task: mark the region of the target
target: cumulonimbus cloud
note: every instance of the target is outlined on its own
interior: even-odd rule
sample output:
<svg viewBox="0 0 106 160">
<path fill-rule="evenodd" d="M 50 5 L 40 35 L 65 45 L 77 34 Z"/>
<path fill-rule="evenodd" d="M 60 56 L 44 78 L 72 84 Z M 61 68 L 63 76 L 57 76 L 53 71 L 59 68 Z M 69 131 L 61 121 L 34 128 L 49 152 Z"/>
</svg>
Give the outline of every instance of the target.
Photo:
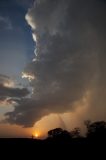
<svg viewBox="0 0 106 160">
<path fill-rule="evenodd" d="M 27 127 L 31 126 L 43 116 L 52 113 L 62 113 L 71 111 L 75 103 L 76 102 L 81 100 L 86 94 L 89 90 L 90 95 L 90 99 L 88 103 L 89 107 L 94 111 L 99 109 L 99 113 L 97 112 L 95 114 L 103 114 L 105 108 L 106 102 L 106 71 L 105 73 L 106 65 L 105 61 L 106 59 L 106 31 L 105 33 L 106 23 L 105 19 L 106 17 L 106 2 L 103 0 L 40 0 L 36 0 L 34 6 L 28 10 L 26 17 L 27 22 L 31 26 L 33 34 L 33 38 L 36 44 L 35 58 L 26 68 L 26 72 L 35 76 L 37 78 L 30 83 L 33 88 L 33 93 L 31 98 L 25 98 L 20 101 L 18 106 L 16 106 L 13 112 L 6 113 L 7 118 L 6 119 L 8 122 L 18 124 Z"/>
</svg>

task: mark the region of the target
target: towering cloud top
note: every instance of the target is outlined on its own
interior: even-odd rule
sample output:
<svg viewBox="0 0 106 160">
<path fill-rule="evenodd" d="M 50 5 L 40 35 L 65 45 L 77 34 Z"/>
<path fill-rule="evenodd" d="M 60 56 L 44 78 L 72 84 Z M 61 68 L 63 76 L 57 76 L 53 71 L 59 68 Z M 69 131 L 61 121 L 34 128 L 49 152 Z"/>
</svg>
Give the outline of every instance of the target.
<svg viewBox="0 0 106 160">
<path fill-rule="evenodd" d="M 28 75 L 32 75 L 37 78 L 32 79 L 31 85 L 33 88 L 33 92 L 32 97 L 28 99 L 26 98 L 22 99 L 17 107 L 11 113 L 7 113 L 8 116 L 7 121 L 25 126 L 31 126 L 38 120 L 43 116 L 52 113 L 59 113 L 70 112 L 75 105 L 75 103 L 83 101 L 84 97 L 86 98 L 89 92 L 89 100 L 86 99 L 86 102 L 89 107 L 92 108 L 92 111 L 99 110 L 96 114 L 103 114 L 105 108 L 106 102 L 106 73 L 105 71 L 106 65 L 105 61 L 106 57 L 106 44 L 105 46 L 106 38 L 106 34 L 105 30 L 106 26 L 106 0 L 36 0 L 33 7 L 29 9 L 26 17 L 27 23 L 31 26 L 32 30 L 32 35 L 35 42 L 35 59 L 27 66 L 25 71 Z"/>
</svg>

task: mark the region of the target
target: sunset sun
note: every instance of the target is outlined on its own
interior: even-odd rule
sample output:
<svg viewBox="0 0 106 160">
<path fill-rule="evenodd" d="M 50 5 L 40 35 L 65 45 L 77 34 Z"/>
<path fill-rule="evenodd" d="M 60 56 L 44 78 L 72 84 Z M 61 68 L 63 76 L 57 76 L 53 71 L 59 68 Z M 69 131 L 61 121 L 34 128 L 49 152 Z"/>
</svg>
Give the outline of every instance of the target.
<svg viewBox="0 0 106 160">
<path fill-rule="evenodd" d="M 36 132 L 33 134 L 33 137 L 38 138 L 40 137 L 40 133 Z"/>
<path fill-rule="evenodd" d="M 39 136 L 39 134 L 37 133 L 35 133 L 35 137 L 38 138 Z"/>
</svg>

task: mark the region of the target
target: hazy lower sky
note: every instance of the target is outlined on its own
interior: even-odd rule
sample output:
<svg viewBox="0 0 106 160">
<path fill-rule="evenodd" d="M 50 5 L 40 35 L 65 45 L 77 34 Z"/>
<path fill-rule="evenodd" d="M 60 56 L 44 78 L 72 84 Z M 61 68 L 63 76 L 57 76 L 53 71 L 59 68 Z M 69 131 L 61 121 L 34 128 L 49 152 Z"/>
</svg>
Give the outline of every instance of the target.
<svg viewBox="0 0 106 160">
<path fill-rule="evenodd" d="M 0 122 L 0 137 L 28 137 L 33 133 L 38 132 L 41 137 L 50 129 L 57 127 L 61 127 L 69 130 L 75 127 L 83 127 L 83 122 L 88 119 L 95 120 L 106 120 L 106 107 L 105 109 L 106 101 L 106 71 L 105 73 L 106 65 L 105 61 L 106 57 L 106 13 L 106 0 L 0 0 Z"/>
</svg>

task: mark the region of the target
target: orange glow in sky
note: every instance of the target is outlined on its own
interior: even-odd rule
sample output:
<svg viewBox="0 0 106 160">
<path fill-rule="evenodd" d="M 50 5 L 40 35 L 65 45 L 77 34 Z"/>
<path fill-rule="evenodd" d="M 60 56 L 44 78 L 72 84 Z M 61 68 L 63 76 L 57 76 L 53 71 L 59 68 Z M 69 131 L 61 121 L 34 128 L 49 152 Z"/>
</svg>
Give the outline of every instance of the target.
<svg viewBox="0 0 106 160">
<path fill-rule="evenodd" d="M 36 130 L 33 134 L 34 137 L 36 138 L 40 138 L 41 134 L 37 131 Z"/>
<path fill-rule="evenodd" d="M 39 134 L 37 133 L 35 133 L 35 137 L 38 138 L 39 136 Z"/>
</svg>

